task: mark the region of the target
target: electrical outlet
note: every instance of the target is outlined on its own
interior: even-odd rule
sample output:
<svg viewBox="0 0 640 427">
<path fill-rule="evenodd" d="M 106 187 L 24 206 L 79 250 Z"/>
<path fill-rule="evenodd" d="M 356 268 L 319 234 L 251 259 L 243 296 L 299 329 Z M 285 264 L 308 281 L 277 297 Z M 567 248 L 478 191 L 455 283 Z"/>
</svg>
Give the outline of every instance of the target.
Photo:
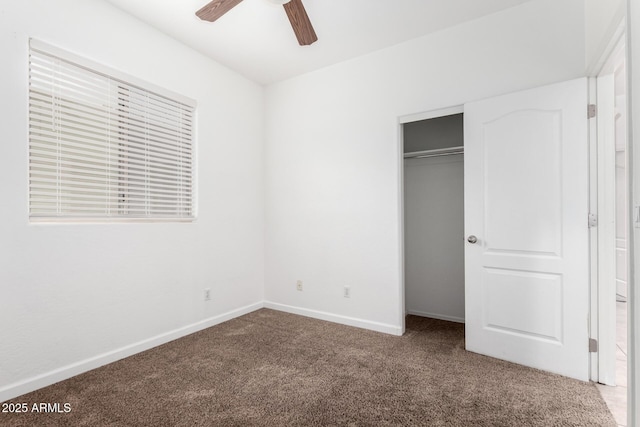
<svg viewBox="0 0 640 427">
<path fill-rule="evenodd" d="M 207 301 L 211 300 L 211 292 L 210 288 L 206 288 L 205 290 L 204 288 L 204 300 Z"/>
<path fill-rule="evenodd" d="M 345 286 L 343 290 L 343 296 L 346 298 L 350 298 L 350 288 L 349 286 Z"/>
<path fill-rule="evenodd" d="M 303 289 L 303 282 L 300 280 L 298 280 L 296 284 L 296 288 L 298 291 L 302 291 Z"/>
</svg>

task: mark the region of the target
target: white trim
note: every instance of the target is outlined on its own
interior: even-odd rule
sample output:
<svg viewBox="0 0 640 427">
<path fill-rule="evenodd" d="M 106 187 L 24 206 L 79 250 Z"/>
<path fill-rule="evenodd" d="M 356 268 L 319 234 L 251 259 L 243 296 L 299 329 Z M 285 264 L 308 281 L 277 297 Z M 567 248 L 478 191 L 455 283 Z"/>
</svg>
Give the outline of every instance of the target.
<svg viewBox="0 0 640 427">
<path fill-rule="evenodd" d="M 192 223 L 198 220 L 195 216 L 187 218 L 173 218 L 169 217 L 165 218 L 154 218 L 122 217 L 104 218 L 100 217 L 94 219 L 86 217 L 50 217 L 29 217 L 29 221 L 28 225 L 45 226 L 51 225 L 51 226 L 72 224 L 77 225 L 87 224 L 91 225 L 102 224 L 125 223 Z"/>
<path fill-rule="evenodd" d="M 640 150 L 640 74 L 635 69 L 640 66 L 640 4 L 636 1 L 627 0 L 626 4 L 627 8 L 626 41 L 626 71 L 627 81 L 626 92 L 628 96 L 627 102 L 628 166 L 629 227 L 628 236 L 628 282 L 629 286 L 628 307 L 628 367 L 627 426 L 636 426 L 640 420 L 640 397 L 638 390 L 640 383 L 640 294 L 637 288 L 636 276 L 640 269 L 640 251 L 636 252 L 636 248 L 640 241 L 639 229 L 632 223 L 634 208 L 640 204 L 639 198 L 637 194 L 640 182 L 640 156 L 635 152 Z"/>
<path fill-rule="evenodd" d="M 406 329 L 405 275 L 405 264 L 404 241 L 405 226 L 404 221 L 404 154 L 404 130 L 403 125 L 399 120 L 398 129 L 398 139 L 396 145 L 397 149 L 398 185 L 397 213 L 398 229 L 398 245 L 399 283 L 398 293 L 399 297 L 398 304 L 398 322 L 401 326 L 400 335 L 404 334 Z"/>
<path fill-rule="evenodd" d="M 597 77 L 597 103 L 598 107 L 597 126 L 597 209 L 598 216 L 597 236 L 597 260 L 598 342 L 598 382 L 611 386 L 615 386 L 616 356 L 616 304 L 615 300 L 616 256 L 615 238 L 616 234 L 615 222 L 616 218 L 616 185 L 615 178 L 616 174 L 615 155 L 615 100 L 614 77 L 611 73 Z"/>
<path fill-rule="evenodd" d="M 401 326 L 399 335 L 404 334 L 406 327 L 405 317 L 408 313 L 406 309 L 405 294 L 405 256 L 404 252 L 405 238 L 404 211 L 405 202 L 404 199 L 404 164 L 405 160 L 404 153 L 404 142 L 403 125 L 408 123 L 464 113 L 464 105 L 459 105 L 412 114 L 401 116 L 398 117 L 398 138 L 397 147 L 399 194 L 398 202 L 399 244 L 400 284 L 399 294 L 400 302 L 400 317 L 399 322 Z"/>
<path fill-rule="evenodd" d="M 423 317 L 432 318 L 436 319 L 465 324 L 465 319 L 461 317 L 444 315 L 413 310 L 408 310 L 406 314 L 413 315 Z"/>
<path fill-rule="evenodd" d="M 614 74 L 621 63 L 625 61 L 625 52 L 626 48 L 625 44 L 624 33 L 616 36 L 616 40 L 611 40 L 614 45 L 613 50 L 611 51 L 609 56 L 598 72 L 598 76 L 609 74 Z M 622 31 L 624 31 L 624 26 L 622 26 Z"/>
<path fill-rule="evenodd" d="M 591 211 L 598 214 L 598 226 L 590 230 L 591 240 L 592 267 L 591 304 L 591 337 L 598 340 L 598 353 L 591 353 L 591 380 L 611 386 L 615 386 L 616 356 L 615 350 L 616 330 L 616 251 L 615 206 L 616 202 L 615 181 L 616 168 L 615 163 L 616 146 L 615 135 L 615 125 L 612 121 L 615 114 L 615 94 L 606 91 L 606 85 L 615 93 L 613 73 L 625 56 L 626 26 L 624 11 L 618 11 L 618 18 L 608 31 L 609 37 L 604 39 L 602 54 L 589 69 L 589 75 L 597 75 L 597 82 L 591 85 L 590 99 L 594 96 L 598 111 L 596 120 L 590 120 L 590 141 L 593 170 L 590 175 L 591 185 L 598 189 L 591 191 L 592 203 Z M 633 326 L 629 324 L 629 332 Z"/>
<path fill-rule="evenodd" d="M 621 40 L 625 37 L 626 27 L 626 19 L 624 6 L 616 12 L 616 16 L 612 21 L 612 23 L 605 36 L 601 39 L 605 41 L 601 44 L 600 53 L 597 59 L 588 66 L 587 76 L 595 76 L 601 74 L 606 63 L 613 53 Z"/>
<path fill-rule="evenodd" d="M 589 237 L 589 315 L 588 319 L 589 325 L 589 338 L 597 341 L 599 338 L 598 334 L 599 330 L 598 269 L 598 231 L 597 227 L 592 227 L 588 229 Z M 597 167 L 598 163 L 597 150 L 597 121 L 591 118 L 588 122 L 589 166 L 589 212 L 593 214 L 598 214 L 598 178 Z M 589 359 L 589 379 L 595 382 L 599 381 L 599 352 L 591 352 Z M 596 78 L 588 78 L 588 95 L 589 103 L 595 103 L 596 99 Z"/>
<path fill-rule="evenodd" d="M 122 359 L 194 333 L 260 309 L 264 307 L 263 302 L 258 302 L 176 329 L 90 358 L 74 363 L 37 376 L 15 383 L 0 388 L 0 402 L 5 401 L 53 384 Z"/>
<path fill-rule="evenodd" d="M 459 105 L 457 106 L 450 107 L 418 113 L 401 116 L 398 119 L 399 123 L 402 124 L 430 119 L 435 118 L 458 114 L 464 113 L 464 105 Z"/>
<path fill-rule="evenodd" d="M 263 308 L 267 308 L 275 310 L 345 325 L 398 336 L 403 334 L 402 327 L 393 325 L 297 307 L 266 301 L 261 301 L 215 316 L 188 325 L 129 345 L 88 358 L 18 382 L 10 384 L 0 388 L 0 402 L 15 398 L 22 395 L 76 376 L 89 371 L 186 336 Z M 454 319 L 443 319 L 455 321 Z"/>
<path fill-rule="evenodd" d="M 303 308 L 268 301 L 264 301 L 264 307 L 275 310 L 331 322 L 375 331 L 398 336 L 402 336 L 402 330 L 401 326 L 375 322 L 357 318 L 345 316 L 327 312 Z"/>
</svg>

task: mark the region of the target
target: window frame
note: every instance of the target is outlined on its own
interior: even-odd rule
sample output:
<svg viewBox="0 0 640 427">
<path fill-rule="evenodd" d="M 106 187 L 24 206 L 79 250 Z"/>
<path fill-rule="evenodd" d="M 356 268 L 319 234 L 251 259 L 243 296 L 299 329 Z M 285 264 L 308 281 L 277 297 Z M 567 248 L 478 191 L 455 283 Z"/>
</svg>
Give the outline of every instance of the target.
<svg viewBox="0 0 640 427">
<path fill-rule="evenodd" d="M 127 216 L 120 213 L 99 215 L 65 214 L 32 214 L 31 163 L 32 157 L 30 151 L 32 145 L 31 128 L 32 123 L 31 114 L 31 83 L 27 91 L 27 169 L 27 209 L 29 223 L 128 223 L 151 222 L 156 223 L 195 222 L 198 216 L 197 151 L 197 104 L 195 100 L 91 60 L 74 54 L 36 39 L 30 38 L 28 47 L 29 55 L 27 71 L 31 74 L 31 51 L 60 59 L 63 61 L 85 69 L 92 73 L 128 87 L 132 87 L 154 96 L 158 96 L 183 105 L 191 109 L 191 123 L 189 144 L 190 150 L 190 186 L 186 187 L 191 197 L 189 215 L 177 216 L 163 216 L 151 213 L 137 216 Z M 118 203 L 115 210 L 119 211 L 121 207 Z M 125 120 L 130 120 L 132 116 L 127 116 Z M 144 196 L 147 201 L 150 193 Z M 129 207 L 126 202 L 122 207 Z M 105 147 L 110 143 L 106 142 Z"/>
</svg>

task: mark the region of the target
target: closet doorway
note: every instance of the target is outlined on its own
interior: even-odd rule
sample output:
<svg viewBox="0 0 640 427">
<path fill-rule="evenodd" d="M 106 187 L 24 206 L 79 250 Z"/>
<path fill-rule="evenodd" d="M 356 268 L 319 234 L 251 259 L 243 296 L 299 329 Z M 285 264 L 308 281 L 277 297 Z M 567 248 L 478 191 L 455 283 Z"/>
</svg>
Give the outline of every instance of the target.
<svg viewBox="0 0 640 427">
<path fill-rule="evenodd" d="M 457 112 L 427 119 L 406 122 L 402 125 L 404 162 L 404 253 L 405 313 L 414 315 L 464 323 L 465 309 L 464 221 L 464 138 L 463 113 Z"/>
</svg>

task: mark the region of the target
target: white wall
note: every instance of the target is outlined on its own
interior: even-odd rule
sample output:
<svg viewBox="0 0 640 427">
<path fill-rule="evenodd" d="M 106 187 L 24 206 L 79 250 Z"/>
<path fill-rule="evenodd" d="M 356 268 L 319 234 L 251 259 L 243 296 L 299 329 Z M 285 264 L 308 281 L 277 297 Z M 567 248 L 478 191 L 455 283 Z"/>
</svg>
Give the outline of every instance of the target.
<svg viewBox="0 0 640 427">
<path fill-rule="evenodd" d="M 0 288 L 0 401 L 46 384 L 262 305 L 264 288 L 263 149 L 263 88 L 237 75 L 100 0 L 83 1 L 65 0 L 0 0 L 0 127 L 2 134 L 0 152 Z M 28 41 L 33 37 L 197 100 L 198 200 L 198 220 L 194 223 L 29 225 L 28 219 L 28 160 L 27 145 Z M 212 301 L 204 303 L 203 288 L 212 288 Z"/>
<path fill-rule="evenodd" d="M 584 0 L 538 0 L 471 22 L 270 86 L 266 93 L 266 299 L 269 306 L 399 334 L 403 327 L 401 239 L 401 189 L 398 117 L 461 104 L 469 101 L 582 76 L 585 72 Z M 351 287 L 351 299 L 342 298 L 342 288 L 345 284 Z M 296 279 L 304 280 L 304 292 L 295 291 Z"/>
</svg>

